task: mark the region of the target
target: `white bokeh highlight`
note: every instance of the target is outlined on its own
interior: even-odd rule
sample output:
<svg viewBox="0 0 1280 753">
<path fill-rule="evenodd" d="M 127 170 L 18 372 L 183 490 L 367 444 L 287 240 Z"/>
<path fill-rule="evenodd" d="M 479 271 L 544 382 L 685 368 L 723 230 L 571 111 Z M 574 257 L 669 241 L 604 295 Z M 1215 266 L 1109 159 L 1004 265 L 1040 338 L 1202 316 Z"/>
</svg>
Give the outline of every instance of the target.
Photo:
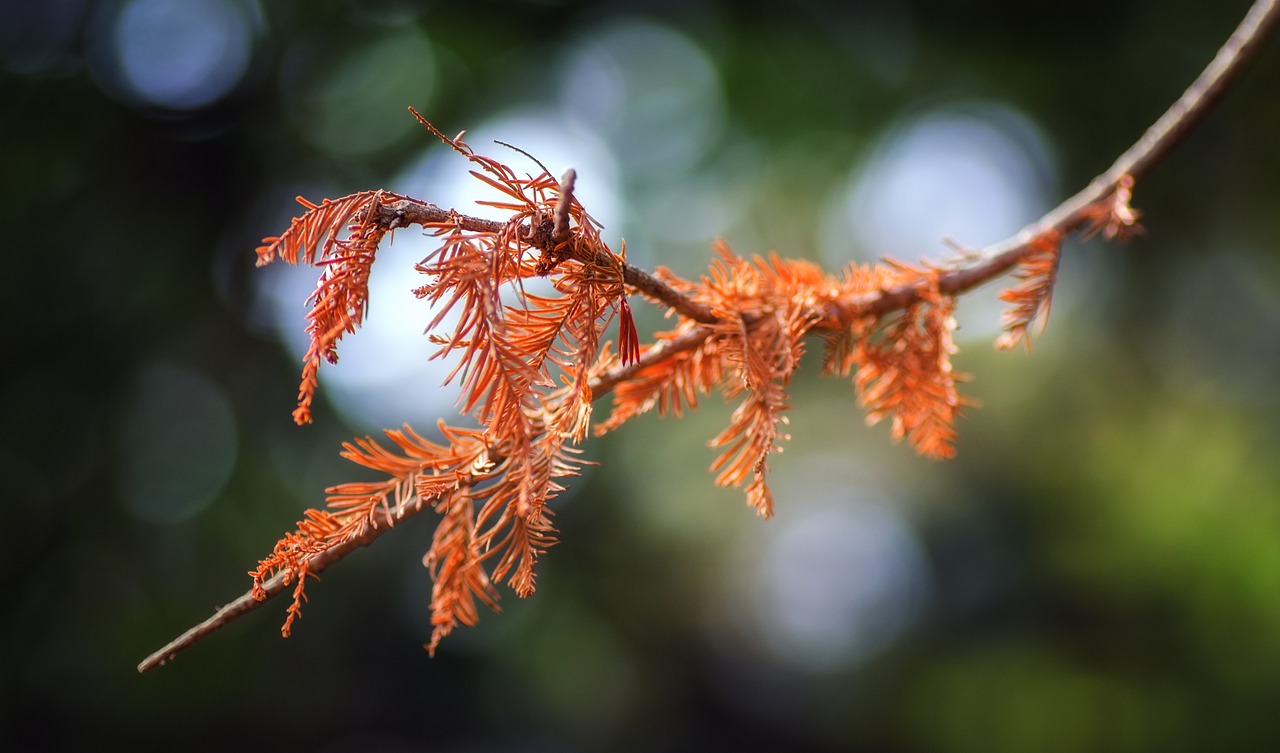
<svg viewBox="0 0 1280 753">
<path fill-rule="evenodd" d="M 771 480 L 775 493 L 789 500 L 788 506 L 762 531 L 752 531 L 735 542 L 722 587 L 722 610 L 711 628 L 713 641 L 730 641 L 771 662 L 807 674 L 834 674 L 856 669 L 885 650 L 916 625 L 931 602 L 934 580 L 924 547 L 902 507 L 874 485 L 849 473 L 848 463 L 831 457 L 811 456 Z"/>
<path fill-rule="evenodd" d="M 724 126 L 724 98 L 719 75 L 708 55 L 693 41 L 673 29 L 638 19 L 619 19 L 589 32 L 579 44 L 571 45 L 560 75 L 562 110 L 600 134 L 616 155 L 630 180 L 666 180 L 689 173 L 717 139 Z"/>
<path fill-rule="evenodd" d="M 942 242 L 948 238 L 967 248 L 979 248 L 1008 237 L 1048 209 L 1048 193 L 1054 181 L 1049 147 L 1031 122 L 1012 109 L 991 105 L 973 105 L 935 109 L 892 128 L 871 151 L 869 157 L 855 167 L 844 187 L 832 199 L 824 222 L 823 255 L 835 267 L 855 259 L 872 260 L 887 256 L 914 262 L 920 258 L 947 259 L 955 253 Z"/>
<path fill-rule="evenodd" d="M 96 56 L 97 72 L 108 90 L 120 97 L 153 106 L 176 110 L 190 110 L 207 106 L 227 96 L 245 76 L 252 60 L 260 13 L 256 5 L 245 0 L 129 0 L 121 5 L 107 27 L 96 30 L 105 37 L 104 54 Z"/>
<path fill-rule="evenodd" d="M 237 449 L 237 427 L 233 410 L 225 392 L 203 373 L 161 360 L 147 365 L 136 377 L 123 399 L 117 439 L 124 451 L 118 461 L 117 485 L 119 497 L 134 516 L 149 523 L 168 524 L 186 520 L 202 510 L 222 491 L 234 467 Z"/>
<path fill-rule="evenodd" d="M 852 171 L 843 186 L 831 196 L 823 221 L 820 240 L 821 253 L 828 267 L 838 268 L 852 261 L 868 262 L 887 257 L 911 263 L 926 259 L 936 262 L 952 262 L 961 255 L 955 246 L 975 251 L 1014 234 L 1051 208 L 1050 194 L 1057 177 L 1049 144 L 1030 120 L 1010 107 L 981 103 L 950 106 L 931 110 L 891 128 Z M 967 294 L 956 315 L 960 323 L 957 340 L 989 339 L 997 335 L 1004 305 L 997 298 L 998 289 L 990 288 Z"/>
</svg>

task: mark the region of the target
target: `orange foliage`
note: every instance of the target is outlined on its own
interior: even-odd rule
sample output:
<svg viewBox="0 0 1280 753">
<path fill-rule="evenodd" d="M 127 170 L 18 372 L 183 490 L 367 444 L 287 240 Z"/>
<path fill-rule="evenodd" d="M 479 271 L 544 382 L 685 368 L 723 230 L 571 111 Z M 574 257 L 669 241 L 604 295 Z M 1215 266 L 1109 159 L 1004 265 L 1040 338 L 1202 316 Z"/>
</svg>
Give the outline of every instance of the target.
<svg viewBox="0 0 1280 753">
<path fill-rule="evenodd" d="M 459 409 L 476 421 L 475 429 L 439 424 L 433 441 L 408 428 L 385 432 L 390 447 L 367 436 L 344 445 L 343 457 L 384 474 L 383 481 L 333 486 L 324 510 L 311 510 L 252 572 L 255 598 L 265 598 L 264 583 L 278 572 L 297 582 L 283 631 L 287 635 L 305 600 L 304 580 L 327 549 L 365 541 L 409 514 L 430 508 L 441 516 L 424 562 L 433 577 L 431 652 L 455 626 L 475 624 L 480 604 L 498 610 L 497 583 L 505 581 L 520 597 L 534 592 L 537 559 L 556 542 L 549 504 L 579 470 L 578 445 L 590 434 L 594 399 L 612 391 L 611 414 L 593 428 L 600 435 L 649 410 L 678 417 L 714 389 L 738 403 L 726 428 L 708 442 L 719 452 L 710 465 L 716 485 L 744 486 L 749 507 L 764 518 L 774 513 L 767 479 L 769 457 L 787 440 L 788 385 L 813 334 L 825 344 L 823 374 L 851 377 L 870 425 L 888 418 L 893 439 L 906 438 L 918 454 L 941 459 L 955 454 L 955 421 L 968 402 L 957 390 L 964 377 L 952 369 L 955 293 L 943 293 L 944 267 L 895 263 L 850 266 L 837 278 L 806 261 L 738 256 L 720 241 L 707 273 L 694 282 L 660 268 L 653 277 L 631 267 L 601 239 L 599 227 L 573 195 L 574 173 L 557 182 L 548 172 L 523 177 L 498 161 L 477 154 L 459 137 L 448 138 L 415 112 L 423 126 L 479 168 L 471 173 L 500 195 L 484 203 L 510 213 L 504 222 L 480 220 L 395 194 L 375 190 L 312 205 L 283 234 L 258 248 L 259 263 L 305 261 L 323 269 L 307 318 L 311 344 L 305 359 L 296 421 L 308 422 L 321 359 L 334 361 L 338 339 L 360 326 L 368 301 L 368 273 L 382 238 L 404 224 L 419 223 L 440 240 L 438 248 L 416 267 L 427 280 L 415 293 L 437 309 L 428 329 L 435 357 L 457 359 L 448 380 L 460 380 Z M 1048 311 L 1062 237 L 1055 230 L 1038 238 L 1020 259 L 1000 347 L 1010 347 L 1025 337 L 1028 324 Z M 642 348 L 626 296 L 639 292 L 664 309 L 676 324 Z M 1123 186 L 1089 220 L 1103 234 L 1123 235 L 1137 226 Z M 549 278 L 551 294 L 526 293 L 523 280 Z M 616 317 L 618 346 L 602 339 Z"/>
<path fill-rule="evenodd" d="M 1061 256 L 1062 235 L 1054 230 L 1032 239 L 1031 251 L 1021 259 L 1013 275 L 1019 284 L 1003 292 L 1000 297 L 1004 301 L 1013 305 L 1004 314 L 1002 322 L 1003 331 L 994 344 L 999 350 L 1011 350 L 1023 341 L 1029 351 L 1033 345 L 1028 328 L 1037 320 L 1042 331 L 1048 316 Z"/>
<path fill-rule="evenodd" d="M 1100 233 L 1104 239 L 1126 242 L 1134 236 L 1144 233 L 1139 221 L 1142 213 L 1131 206 L 1134 179 L 1132 175 L 1126 174 L 1120 178 L 1111 194 L 1103 200 L 1090 205 L 1085 211 L 1086 227 L 1084 231 L 1085 238 Z"/>
<path fill-rule="evenodd" d="M 922 270 L 921 274 L 930 282 L 921 289 L 919 298 L 885 326 L 878 337 L 859 338 L 855 357 L 858 363 L 855 380 L 860 392 L 859 402 L 867 409 L 867 421 L 870 426 L 891 417 L 891 437 L 896 440 L 906 437 L 920 454 L 936 458 L 948 458 L 954 456 L 955 422 L 961 408 L 973 403 L 960 395 L 956 385 L 968 377 L 953 371 L 950 358 L 956 351 L 952 336 L 956 326 L 953 314 L 955 303 L 954 298 L 940 294 L 937 285 L 937 270 Z"/>
</svg>

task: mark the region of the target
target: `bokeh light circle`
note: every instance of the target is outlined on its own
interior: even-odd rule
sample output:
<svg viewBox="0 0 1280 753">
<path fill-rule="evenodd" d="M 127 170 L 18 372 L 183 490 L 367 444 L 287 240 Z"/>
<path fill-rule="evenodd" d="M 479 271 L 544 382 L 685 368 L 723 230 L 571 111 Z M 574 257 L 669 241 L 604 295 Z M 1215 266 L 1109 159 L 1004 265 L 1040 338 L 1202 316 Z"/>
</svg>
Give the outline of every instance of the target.
<svg viewBox="0 0 1280 753">
<path fill-rule="evenodd" d="M 979 248 L 1011 235 L 1048 209 L 1048 196 L 1054 175 L 1047 143 L 1029 119 L 1012 109 L 995 105 L 973 104 L 934 109 L 891 129 L 862 164 L 855 166 L 845 187 L 834 195 L 824 220 L 823 255 L 831 266 L 844 265 L 854 258 L 875 259 L 886 256 L 912 261 L 923 258 L 944 259 L 954 254 L 943 242 L 947 238 L 969 248 Z"/>
<path fill-rule="evenodd" d="M 203 374 L 165 362 L 155 362 L 142 369 L 124 400 L 118 442 L 121 452 L 117 482 L 119 495 L 128 510 L 140 519 L 153 523 L 174 523 L 188 518 L 207 506 L 223 488 L 236 462 L 237 428 L 233 411 L 224 391 Z"/>
<path fill-rule="evenodd" d="M 713 145 L 724 126 L 724 97 L 719 74 L 705 51 L 686 36 L 665 26 L 630 18 L 593 30 L 565 61 L 561 75 L 561 99 L 565 110 L 603 135 L 631 179 L 670 179 L 672 174 L 685 174 Z"/>
<path fill-rule="evenodd" d="M 322 40 L 310 39 L 295 45 L 281 74 L 280 88 L 301 136 L 324 153 L 336 156 L 365 156 L 387 147 L 421 128 L 405 109 L 412 105 L 426 112 L 435 88 L 435 58 L 431 41 L 413 26 L 403 26 L 366 39 L 354 35 L 336 50 Z"/>
<path fill-rule="evenodd" d="M 190 110 L 205 107 L 227 96 L 245 76 L 252 60 L 257 21 L 257 6 L 234 0 L 126 0 L 108 23 L 99 24 L 92 32 L 102 37 L 106 54 L 95 58 L 100 81 L 109 92 L 123 99 L 172 110 Z"/>
<path fill-rule="evenodd" d="M 791 458 L 793 465 L 779 471 L 770 481 L 776 495 L 790 502 L 765 531 L 751 529 L 734 544 L 722 582 L 722 608 L 708 625 L 713 643 L 734 654 L 746 653 L 769 665 L 804 674 L 833 675 L 855 670 L 895 643 L 918 624 L 932 603 L 935 584 L 926 550 L 903 504 L 887 495 L 856 466 L 821 454 Z"/>
</svg>

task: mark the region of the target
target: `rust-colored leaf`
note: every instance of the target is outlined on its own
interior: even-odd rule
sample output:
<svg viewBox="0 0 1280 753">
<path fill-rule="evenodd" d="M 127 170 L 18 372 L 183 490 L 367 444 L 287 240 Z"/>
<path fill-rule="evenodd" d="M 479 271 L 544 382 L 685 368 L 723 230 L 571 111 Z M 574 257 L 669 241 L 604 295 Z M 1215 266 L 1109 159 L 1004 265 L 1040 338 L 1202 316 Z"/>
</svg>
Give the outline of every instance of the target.
<svg viewBox="0 0 1280 753">
<path fill-rule="evenodd" d="M 1031 251 L 1020 260 L 1013 276 L 1019 283 L 1001 293 L 1000 299 L 1012 305 L 1004 314 L 1002 321 L 1003 333 L 996 339 L 995 347 L 1001 350 L 1011 350 L 1023 341 L 1029 351 L 1033 345 L 1030 329 L 1033 322 L 1039 322 L 1038 329 L 1042 331 L 1047 322 L 1061 257 L 1061 233 L 1050 231 L 1037 237 L 1030 242 Z"/>
</svg>

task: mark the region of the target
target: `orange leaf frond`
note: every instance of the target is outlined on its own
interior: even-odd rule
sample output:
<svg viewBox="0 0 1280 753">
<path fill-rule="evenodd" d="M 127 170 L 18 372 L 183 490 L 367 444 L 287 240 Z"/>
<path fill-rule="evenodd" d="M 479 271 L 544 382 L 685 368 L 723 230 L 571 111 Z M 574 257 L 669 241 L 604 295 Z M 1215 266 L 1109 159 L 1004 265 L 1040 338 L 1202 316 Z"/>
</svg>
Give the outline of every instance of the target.
<svg viewBox="0 0 1280 753">
<path fill-rule="evenodd" d="M 556 543 L 554 528 L 551 524 L 550 511 L 543 504 L 534 508 L 525 516 L 516 515 L 511 507 L 505 508 L 503 516 L 494 527 L 494 532 L 505 528 L 506 533 L 502 540 L 496 543 L 492 551 L 500 551 L 502 555 L 492 571 L 492 577 L 496 582 L 510 575 L 509 584 L 519 597 L 524 598 L 532 594 L 536 587 L 536 565 L 539 557 Z"/>
<path fill-rule="evenodd" d="M 473 490 L 474 499 L 488 498 L 476 519 L 477 543 L 485 558 L 502 553 L 490 576 L 496 581 L 511 575 L 508 583 L 521 598 L 530 595 L 535 587 L 535 567 L 540 556 L 556 542 L 547 502 L 565 488 L 557 480 L 579 475 L 582 463 L 577 457 L 578 450 L 565 446 L 565 437 L 553 431 L 545 431 L 534 442 L 506 459 L 501 474 L 494 483 Z"/>
<path fill-rule="evenodd" d="M 873 339 L 872 333 L 863 333 L 857 344 L 858 368 L 855 375 L 860 404 L 866 408 L 868 425 L 874 424 L 887 417 L 892 417 L 891 435 L 895 440 L 906 437 L 918 453 L 927 457 L 946 458 L 954 455 L 955 423 L 962 407 L 973 403 L 960 395 L 956 385 L 965 376 L 953 373 L 950 357 L 955 351 L 952 335 L 955 327 L 953 298 L 938 293 L 935 287 L 925 291 L 923 298 L 910 306 Z"/>
<path fill-rule="evenodd" d="M 329 488 L 326 509 L 308 510 L 294 532 L 287 533 L 251 573 L 255 598 L 265 598 L 264 581 L 282 571 L 288 579 L 299 579 L 284 628 L 286 635 L 300 613 L 304 580 L 313 557 L 341 544 L 360 539 L 373 528 L 393 526 L 398 519 L 419 504 L 464 495 L 466 489 L 488 477 L 491 466 L 483 434 L 479 431 L 448 426 L 442 423 L 438 425 L 445 443 L 430 441 L 406 426 L 402 430 L 385 432 L 394 447 L 388 448 L 366 436 L 344 444 L 342 454 L 348 460 L 384 473 L 388 476 L 381 481 L 345 483 Z"/>
<path fill-rule="evenodd" d="M 496 160 L 476 153 L 461 138 L 462 133 L 453 138 L 447 137 L 411 106 L 410 111 L 417 121 L 443 142 L 481 168 L 487 175 L 477 171 L 472 171 L 472 175 L 519 202 L 514 205 L 505 204 L 501 207 L 515 211 L 538 213 L 546 202 L 542 195 L 550 188 L 555 188 L 556 182 L 548 175 L 544 174 L 532 179 L 519 179 L 511 168 Z"/>
<path fill-rule="evenodd" d="M 1012 305 L 1003 315 L 1002 322 L 1003 332 L 995 342 L 996 349 L 1009 350 L 1024 341 L 1028 350 L 1033 346 L 1030 328 L 1033 322 L 1039 321 L 1037 335 L 1046 327 L 1061 257 L 1061 234 L 1056 231 L 1049 231 L 1031 241 L 1031 251 L 1020 260 L 1013 275 L 1020 283 L 1001 293 L 1000 299 Z"/>
<path fill-rule="evenodd" d="M 312 306 L 307 315 L 307 329 L 310 341 L 300 381 L 298 405 L 293 415 L 296 423 L 303 424 L 311 421 L 311 408 L 318 382 L 318 374 L 321 358 L 332 363 L 337 360 L 336 345 L 343 335 L 354 331 L 362 322 L 368 306 L 368 278 L 378 247 L 388 230 L 371 219 L 383 201 L 384 191 L 374 191 L 351 195 L 335 202 L 326 199 L 318 206 L 300 198 L 299 202 L 310 209 L 296 220 L 285 234 L 258 249 L 259 266 L 279 257 L 293 264 L 301 260 L 324 268 L 310 301 Z M 338 236 L 345 227 L 350 233 L 344 240 Z"/>
<path fill-rule="evenodd" d="M 508 306 L 506 318 L 506 334 L 513 347 L 525 353 L 529 366 L 545 377 L 546 364 L 558 340 L 572 321 L 578 317 L 584 302 L 579 295 L 570 295 L 549 297 L 526 293 L 523 306 Z M 540 382 L 550 384 L 551 380 L 543 378 Z"/>
<path fill-rule="evenodd" d="M 856 362 L 856 354 L 855 341 L 850 331 L 845 330 L 835 332 L 823 331 L 818 333 L 824 344 L 823 358 L 821 373 L 825 376 L 847 376 Z"/>
<path fill-rule="evenodd" d="M 279 544 L 272 564 L 297 572 L 309 556 L 339 542 L 362 536 L 371 527 L 394 524 L 407 508 L 432 503 L 442 516 L 424 561 L 433 577 L 431 651 L 458 625 L 473 625 L 479 617 L 477 602 L 498 611 L 498 595 L 492 582 L 507 577 L 511 586 L 521 597 L 533 592 L 537 558 L 556 542 L 546 501 L 564 489 L 557 480 L 578 475 L 581 464 L 574 449 L 564 447 L 565 437 L 543 430 L 531 440 L 519 436 L 507 437 L 498 446 L 485 431 L 438 425 L 443 441 L 431 441 L 409 428 L 386 432 L 392 446 L 364 437 L 344 444 L 343 455 L 350 460 L 388 475 L 383 481 L 349 483 L 330 488 L 328 508 L 314 512 Z M 484 561 L 501 552 L 492 576 L 486 571 Z M 264 570 L 261 578 L 275 570 Z"/>
<path fill-rule="evenodd" d="M 790 438 L 778 432 L 778 425 L 786 423 L 785 411 L 789 408 L 785 387 L 803 355 L 803 340 L 812 322 L 802 306 L 793 301 L 749 327 L 740 320 L 735 327 L 726 326 L 722 349 L 724 360 L 733 367 L 733 375 L 726 379 L 725 394 L 730 397 L 746 389 L 748 395 L 732 414 L 730 426 L 709 442 L 710 446 L 726 448 L 711 466 L 711 472 L 718 472 L 715 482 L 722 486 L 736 486 L 751 478 L 747 491 L 749 504 L 764 518 L 772 515 L 772 497 L 764 481 L 769 453 L 780 450 L 778 441 Z"/>
<path fill-rule="evenodd" d="M 1141 235 L 1145 230 L 1139 222 L 1142 213 L 1131 206 L 1134 177 L 1126 173 L 1118 181 L 1113 192 L 1104 198 L 1088 207 L 1084 213 L 1086 228 L 1083 234 L 1086 238 L 1099 234 L 1106 240 L 1118 240 L 1126 242 L 1136 235 Z"/>
<path fill-rule="evenodd" d="M 338 542 L 342 525 L 326 511 L 309 509 L 295 531 L 287 534 L 277 542 L 271 554 L 259 561 L 258 567 L 248 573 L 253 578 L 252 593 L 255 599 L 262 600 L 266 598 L 265 581 L 280 571 L 286 573 L 286 583 L 297 578 L 292 603 L 282 630 L 283 635 L 288 636 L 294 620 L 300 615 L 301 604 L 305 599 L 305 579 L 309 572 L 309 561 L 312 556 L 326 550 Z"/>
<path fill-rule="evenodd" d="M 686 409 L 691 410 L 697 407 L 699 394 L 708 394 L 722 378 L 724 365 L 719 352 L 719 341 L 715 338 L 707 338 L 698 347 L 687 350 L 678 350 L 638 371 L 613 389 L 613 404 L 610 416 L 595 427 L 595 434 L 601 435 L 618 427 L 631 418 L 657 408 L 659 415 L 673 415 L 679 418 Z M 644 351 L 645 355 L 660 351 L 669 343 L 688 333 L 696 325 L 687 321 L 674 331 L 657 333 L 655 343 Z"/>
<path fill-rule="evenodd" d="M 258 266 L 264 266 L 278 258 L 295 265 L 301 260 L 313 265 L 316 260 L 326 258 L 341 235 L 353 218 L 363 214 L 367 216 L 369 208 L 377 204 L 385 193 L 381 191 L 364 191 L 335 200 L 325 199 L 317 205 L 300 196 L 295 199 L 308 211 L 292 220 L 289 228 L 281 236 L 263 238 L 263 244 L 256 249 Z"/>
<path fill-rule="evenodd" d="M 513 211 L 520 211 L 538 208 L 538 204 L 526 194 L 528 184 L 508 177 L 502 173 L 498 173 L 501 179 L 492 178 L 478 171 L 470 171 L 471 175 L 502 193 L 516 200 L 518 204 L 504 204 L 500 205 L 490 204 L 496 206 Z M 489 204 L 488 202 L 479 202 L 483 204 Z"/>
<path fill-rule="evenodd" d="M 461 373 L 462 389 L 459 400 L 462 412 L 473 413 L 494 437 L 530 431 L 523 411 L 532 395 L 532 386 L 546 381 L 518 342 L 519 329 L 513 332 L 504 314 L 506 310 L 500 296 L 501 281 L 494 278 L 492 257 L 508 254 L 494 234 L 448 243 L 429 259 L 418 265 L 418 271 L 433 277 L 433 281 L 419 289 L 418 294 L 434 302 L 444 300 L 428 329 L 435 329 L 449 311 L 460 307 L 454 332 L 448 340 L 436 339 L 442 346 L 430 357 L 438 358 L 460 350 L 458 363 L 446 378 L 446 383 Z"/>
<path fill-rule="evenodd" d="M 297 581 L 292 596 L 292 601 L 287 610 L 286 619 L 281 628 L 281 635 L 286 638 L 290 636 L 293 622 L 301 615 L 302 603 L 306 600 L 305 589 L 305 582 L 308 575 L 315 576 L 310 573 L 307 561 L 303 561 L 298 568 L 296 575 Z"/>
<path fill-rule="evenodd" d="M 476 598 L 493 611 L 500 611 L 497 594 L 483 566 L 481 557 L 476 545 L 473 502 L 468 494 L 458 493 L 443 501 L 443 516 L 435 532 L 432 545 L 424 559 L 434 581 L 431 602 L 433 632 L 427 649 L 433 655 L 441 639 L 448 635 L 457 624 L 472 626 L 479 620 Z"/>
</svg>

